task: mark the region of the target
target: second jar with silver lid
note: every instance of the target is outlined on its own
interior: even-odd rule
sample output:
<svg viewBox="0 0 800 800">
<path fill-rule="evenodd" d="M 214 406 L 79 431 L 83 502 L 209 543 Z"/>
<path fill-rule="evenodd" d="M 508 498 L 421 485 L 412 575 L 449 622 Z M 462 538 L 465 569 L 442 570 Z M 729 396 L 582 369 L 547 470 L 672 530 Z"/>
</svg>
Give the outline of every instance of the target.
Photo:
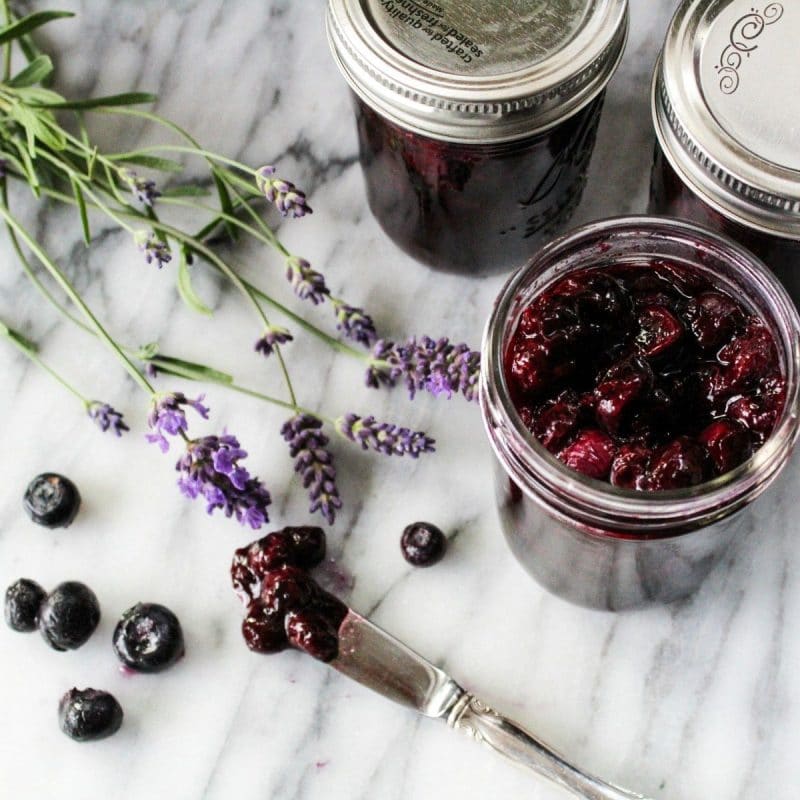
<svg viewBox="0 0 800 800">
<path fill-rule="evenodd" d="M 370 208 L 385 231 L 402 249 L 434 268 L 471 274 L 498 272 L 519 266 L 555 231 L 567 221 L 580 200 L 593 147 L 605 89 L 621 58 L 628 29 L 627 0 L 458 0 L 329 0 L 327 21 L 330 43 L 338 64 L 353 91 L 362 163 Z"/>
<path fill-rule="evenodd" d="M 800 32 L 800 4 L 796 0 L 754 3 L 750 0 L 685 0 L 672 20 L 653 80 L 652 108 L 658 143 L 652 173 L 650 211 L 702 222 L 740 242 L 761 257 L 784 282 L 795 302 L 800 304 L 800 103 L 797 43 Z"/>
</svg>

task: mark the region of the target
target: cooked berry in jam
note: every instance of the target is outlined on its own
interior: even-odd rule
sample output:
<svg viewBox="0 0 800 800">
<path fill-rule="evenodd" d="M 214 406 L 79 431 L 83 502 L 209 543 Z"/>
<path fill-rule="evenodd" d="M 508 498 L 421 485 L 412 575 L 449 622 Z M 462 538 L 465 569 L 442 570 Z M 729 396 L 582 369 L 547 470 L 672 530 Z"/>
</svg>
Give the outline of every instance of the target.
<svg viewBox="0 0 800 800">
<path fill-rule="evenodd" d="M 80 495 L 75 484 L 66 477 L 53 473 L 45 473 L 34 478 L 27 488 L 24 497 L 24 507 L 32 521 L 45 527 L 50 528 L 68 527 L 74 520 L 78 512 L 81 501 Z"/>
<path fill-rule="evenodd" d="M 88 640 L 98 625 L 100 617 L 100 607 L 96 596 L 89 587 L 80 582 L 69 581 L 60 584 L 46 597 L 39 610 L 38 627 L 45 641 L 54 649 L 58 651 L 77 649 Z"/>
<path fill-rule="evenodd" d="M 31 632 L 36 630 L 39 610 L 46 597 L 46 592 L 39 584 L 31 580 L 22 578 L 7 588 L 5 595 L 4 613 L 5 619 L 10 628 L 18 632 Z"/>
<path fill-rule="evenodd" d="M 185 653 L 184 637 L 180 623 L 176 615 L 165 606 L 154 603 L 138 603 L 123 614 L 114 631 L 112 641 L 114 651 L 125 667 L 138 672 L 151 673 L 163 671 L 177 662 Z"/>
<path fill-rule="evenodd" d="M 235 552 L 231 568 L 231 577 L 234 590 L 248 609 L 242 624 L 242 633 L 248 648 L 257 653 L 277 653 L 291 645 L 322 661 L 332 661 L 338 653 L 338 629 L 348 612 L 347 606 L 318 585 L 307 571 L 321 563 L 325 556 L 326 546 L 324 530 L 316 527 L 288 527 L 264 537 Z"/>
<path fill-rule="evenodd" d="M 431 566 L 439 562 L 446 552 L 447 540 L 444 534 L 438 527 L 426 522 L 417 522 L 405 527 L 401 539 L 401 550 L 406 561 L 414 566 L 421 567 Z"/>
<path fill-rule="evenodd" d="M 534 299 L 524 311 L 506 352 L 505 372 L 519 416 L 539 442 L 572 470 L 621 488 L 648 491 L 687 489 L 724 474 L 748 460 L 770 435 L 785 404 L 785 385 L 775 340 L 760 317 L 697 271 L 676 263 L 654 261 L 646 265 L 622 265 L 574 272 Z"/>
<path fill-rule="evenodd" d="M 118 731 L 123 722 L 123 711 L 117 700 L 109 692 L 88 688 L 82 691 L 74 687 L 61 698 L 58 710 L 59 724 L 62 731 L 73 740 L 81 742 L 98 740 L 109 737 Z"/>
</svg>

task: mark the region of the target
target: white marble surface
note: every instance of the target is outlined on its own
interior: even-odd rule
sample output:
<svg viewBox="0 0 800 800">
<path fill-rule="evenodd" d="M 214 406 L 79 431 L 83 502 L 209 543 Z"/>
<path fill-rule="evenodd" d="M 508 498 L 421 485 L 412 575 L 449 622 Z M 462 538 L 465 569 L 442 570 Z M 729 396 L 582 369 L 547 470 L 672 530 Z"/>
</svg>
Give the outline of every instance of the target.
<svg viewBox="0 0 800 800">
<path fill-rule="evenodd" d="M 556 800 L 562 793 L 434 722 L 422 721 L 298 654 L 259 658 L 245 650 L 238 631 L 240 611 L 227 583 L 230 552 L 249 534 L 178 497 L 170 458 L 143 442 L 144 398 L 99 345 L 56 319 L 28 286 L 1 238 L 0 316 L 42 341 L 42 352 L 87 392 L 123 408 L 134 430 L 123 442 L 103 436 L 88 424 L 73 400 L 1 342 L 0 585 L 24 575 L 51 586 L 64 579 L 81 579 L 95 588 L 104 609 L 100 629 L 83 649 L 68 653 L 49 651 L 38 637 L 0 632 L 0 797 L 40 799 L 305 800 L 476 800 L 517 797 Z M 350 602 L 587 768 L 661 800 L 794 800 L 797 794 L 800 696 L 795 670 L 800 654 L 800 632 L 791 622 L 800 609 L 796 463 L 749 516 L 752 531 L 743 546 L 685 604 L 620 615 L 586 612 L 547 595 L 526 577 L 502 542 L 493 504 L 488 454 L 476 406 L 362 389 L 359 366 L 303 338 L 291 346 L 291 367 L 304 402 L 333 415 L 352 409 L 424 428 L 438 439 L 439 453 L 417 463 L 371 457 L 341 442 L 335 445 L 345 509 L 330 534 L 331 554 L 354 579 Z M 52 27 L 62 88 L 77 95 L 152 88 L 160 94 L 158 109 L 192 130 L 207 146 L 253 163 L 273 162 L 309 190 L 316 214 L 281 230 L 289 245 L 324 269 L 334 289 L 371 309 L 388 335 L 430 332 L 476 343 L 501 279 L 475 281 L 433 274 L 396 251 L 367 212 L 346 91 L 324 44 L 322 0 L 117 0 L 64 0 L 80 17 Z M 165 350 L 230 368 L 242 382 L 267 389 L 278 385 L 278 374 L 250 351 L 258 330 L 240 299 L 206 278 L 197 285 L 218 311 L 210 322 L 183 310 L 170 276 L 145 267 L 126 236 L 107 227 L 87 252 L 74 219 L 62 210 L 35 214 L 26 200 L 30 224 L 121 338 L 134 344 L 159 338 Z M 649 74 L 675 0 L 634 1 L 632 35 L 621 70 L 611 84 L 587 192 L 578 220 L 644 209 L 652 141 L 647 105 Z M 273 520 L 277 525 L 307 520 L 306 499 L 292 478 L 288 455 L 277 431 L 284 413 L 211 387 L 212 421 L 194 431 L 231 427 L 250 449 L 252 465 L 274 492 Z M 138 600 L 163 601 L 181 616 L 189 643 L 186 660 L 162 676 L 125 678 L 118 671 L 109 641 L 116 616 Z M 57 731 L 57 698 L 72 685 L 104 687 L 116 693 L 126 712 L 125 726 L 113 739 L 79 747 Z M 27 479 L 47 468 L 71 475 L 85 495 L 84 511 L 70 530 L 50 533 L 29 523 L 19 503 Z M 412 571 L 399 556 L 401 527 L 417 517 L 437 522 L 454 536 L 447 560 L 431 571 Z M 233 254 L 262 284 L 289 298 L 273 253 L 242 247 Z M 102 117 L 91 128 L 105 146 L 155 140 L 148 126 Z"/>
</svg>

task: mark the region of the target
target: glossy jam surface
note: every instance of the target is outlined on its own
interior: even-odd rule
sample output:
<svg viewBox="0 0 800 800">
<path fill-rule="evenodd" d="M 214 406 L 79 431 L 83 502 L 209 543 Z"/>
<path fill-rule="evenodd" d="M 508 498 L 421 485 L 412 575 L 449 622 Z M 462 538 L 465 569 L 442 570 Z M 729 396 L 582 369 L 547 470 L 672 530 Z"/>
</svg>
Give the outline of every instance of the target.
<svg viewBox="0 0 800 800">
<path fill-rule="evenodd" d="M 614 265 L 571 273 L 532 301 L 524 311 L 507 348 L 504 368 L 516 409 L 524 423 L 541 444 L 574 471 L 621 488 L 648 491 L 672 490 L 692 487 L 726 473 L 746 461 L 771 434 L 785 403 L 785 384 L 775 341 L 762 319 L 699 272 L 676 263 L 654 260 L 647 264 Z"/>
<path fill-rule="evenodd" d="M 501 144 L 466 144 L 450 143 L 409 132 L 386 119 L 355 97 L 360 153 L 371 211 L 389 236 L 406 252 L 434 268 L 468 274 L 499 272 L 520 266 L 544 241 L 568 221 L 581 198 L 601 112 L 602 95 L 583 110 L 544 133 L 519 141 Z"/>
<path fill-rule="evenodd" d="M 319 565 L 325 557 L 325 533 L 318 527 L 290 527 L 272 533 L 235 552 L 231 568 L 231 576 L 234 589 L 247 608 L 246 616 L 242 624 L 242 633 L 247 645 L 252 651 L 265 654 L 281 652 L 291 645 L 322 661 L 332 661 L 338 653 L 338 629 L 348 611 L 347 606 L 322 588 L 309 574 L 309 570 Z"/>
<path fill-rule="evenodd" d="M 727 217 L 706 203 L 687 186 L 665 158 L 661 148 L 657 143 L 651 177 L 649 212 L 655 214 L 673 216 L 698 222 L 730 237 L 751 251 L 776 273 L 789 292 L 796 304 L 800 304 L 800 241 L 779 237 L 742 225 Z"/>
</svg>

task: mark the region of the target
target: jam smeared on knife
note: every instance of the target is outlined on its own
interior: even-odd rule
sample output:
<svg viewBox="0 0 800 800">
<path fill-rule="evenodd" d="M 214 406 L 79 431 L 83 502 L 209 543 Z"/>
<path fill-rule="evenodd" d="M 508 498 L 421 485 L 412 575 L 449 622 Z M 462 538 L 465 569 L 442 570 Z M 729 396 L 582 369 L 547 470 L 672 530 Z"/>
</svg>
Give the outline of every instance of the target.
<svg viewBox="0 0 800 800">
<path fill-rule="evenodd" d="M 272 533 L 235 552 L 231 568 L 231 576 L 234 589 L 248 609 L 242 625 L 242 633 L 248 648 L 259 653 L 276 653 L 293 646 L 322 661 L 329 662 L 338 654 L 338 629 L 348 611 L 347 606 L 317 584 L 308 571 L 322 562 L 325 556 L 326 546 L 324 530 L 317 527 L 288 527 Z"/>
<path fill-rule="evenodd" d="M 645 265 L 623 264 L 574 272 L 537 297 L 525 308 L 506 352 L 505 372 L 519 416 L 538 441 L 574 472 L 624 488 L 645 491 L 674 490 L 694 486 L 724 474 L 745 462 L 768 439 L 785 404 L 785 385 L 774 339 L 761 318 L 698 272 L 676 263 L 653 261 Z"/>
</svg>

